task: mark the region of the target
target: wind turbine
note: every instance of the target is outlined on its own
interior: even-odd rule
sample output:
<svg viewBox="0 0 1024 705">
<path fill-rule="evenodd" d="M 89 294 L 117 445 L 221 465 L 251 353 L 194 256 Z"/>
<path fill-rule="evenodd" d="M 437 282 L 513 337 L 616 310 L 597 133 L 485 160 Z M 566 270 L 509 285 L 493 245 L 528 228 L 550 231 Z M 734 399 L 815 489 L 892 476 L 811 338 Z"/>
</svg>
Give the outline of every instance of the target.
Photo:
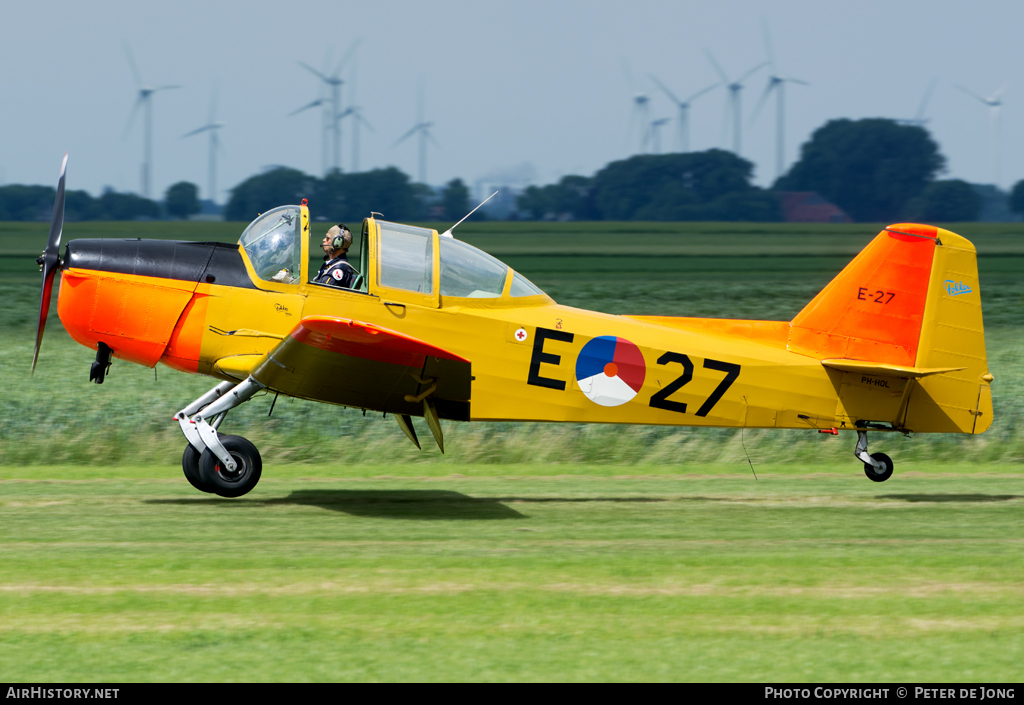
<svg viewBox="0 0 1024 705">
<path fill-rule="evenodd" d="M 956 86 L 961 90 L 989 107 L 990 117 L 990 137 L 992 153 L 993 184 L 998 187 L 1000 179 L 999 156 L 999 148 L 1000 116 L 1002 104 L 1001 97 L 1010 84 L 1008 83 L 987 97 L 982 97 L 962 86 Z"/>
<path fill-rule="evenodd" d="M 424 109 L 423 90 L 421 84 L 418 94 L 417 123 L 393 144 L 392 149 L 413 135 L 418 133 L 419 141 L 419 152 L 418 179 L 419 183 L 426 184 L 426 174 L 427 140 L 432 141 L 436 146 L 440 147 L 430 130 L 434 123 L 424 121 Z"/>
<path fill-rule="evenodd" d="M 653 146 L 653 154 L 660 154 L 660 131 L 662 127 L 670 121 L 670 118 L 662 118 L 651 121 L 648 130 L 648 135 Z"/>
<path fill-rule="evenodd" d="M 636 90 L 633 83 L 632 75 L 627 62 L 623 59 L 622 66 L 630 90 L 633 94 L 632 101 L 633 105 L 627 130 L 627 146 L 633 131 L 633 124 L 637 125 L 640 132 L 640 153 L 645 153 L 650 136 L 650 97 Z"/>
<path fill-rule="evenodd" d="M 315 75 L 329 87 L 331 97 L 330 101 L 331 109 L 330 128 L 333 133 L 333 169 L 341 171 L 341 129 L 339 117 L 342 111 L 341 100 L 341 87 L 344 82 L 340 77 L 340 73 L 346 64 L 360 44 L 362 40 L 358 39 L 352 45 L 336 66 L 332 73 L 321 72 L 303 62 L 297 62 L 303 67 Z"/>
<path fill-rule="evenodd" d="M 766 23 L 762 26 L 768 60 L 771 72 L 764 92 L 749 122 L 754 122 L 771 93 L 775 91 L 776 103 L 776 179 L 781 177 L 785 160 L 784 139 L 785 128 L 784 105 L 785 83 L 792 83 L 806 86 L 808 83 L 799 79 L 779 75 L 777 70 L 770 35 Z"/>
<path fill-rule="evenodd" d="M 218 130 L 225 126 L 224 123 L 215 121 L 217 101 L 217 89 L 214 90 L 208 115 L 207 124 L 183 135 L 182 139 L 205 132 L 209 132 L 209 176 L 208 197 L 211 202 L 216 204 L 216 157 L 220 147 L 219 143 Z"/>
<path fill-rule="evenodd" d="M 769 62 L 763 62 L 755 66 L 742 75 L 735 82 L 729 79 L 710 51 L 705 48 L 705 54 L 722 80 L 728 90 L 725 118 L 723 122 L 723 132 L 727 127 L 730 121 L 730 114 L 734 134 L 733 141 L 733 151 L 737 156 L 741 155 L 741 91 L 743 87 L 743 81 Z"/>
<path fill-rule="evenodd" d="M 917 111 L 914 118 L 910 119 L 896 119 L 897 123 L 903 125 L 923 127 L 929 122 L 929 118 L 925 118 L 925 114 L 929 101 L 938 80 L 933 79 L 928 86 L 921 100 Z"/>
<path fill-rule="evenodd" d="M 356 64 L 353 62 L 352 72 L 350 81 L 351 85 L 351 98 L 352 104 L 337 117 L 339 121 L 351 116 L 353 122 L 352 129 L 352 172 L 359 172 L 360 144 L 360 126 L 362 125 L 374 132 L 372 125 L 367 121 L 363 115 L 362 108 L 355 104 L 356 74 Z"/>
<path fill-rule="evenodd" d="M 141 105 L 144 112 L 144 130 L 143 161 L 140 171 L 141 195 L 145 198 L 150 198 L 150 174 L 152 159 L 152 96 L 159 91 L 180 88 L 180 85 L 166 85 L 155 87 L 144 85 L 140 74 L 137 69 L 129 47 L 125 43 L 124 48 L 137 88 L 137 97 L 126 125 L 122 139 L 126 138 L 133 124 L 138 111 Z"/>
<path fill-rule="evenodd" d="M 677 121 L 676 150 L 684 153 L 689 152 L 689 109 L 692 101 L 722 84 L 716 83 L 693 94 L 681 101 L 660 81 L 652 74 L 647 74 L 650 78 L 669 98 L 679 108 L 679 114 Z"/>
</svg>

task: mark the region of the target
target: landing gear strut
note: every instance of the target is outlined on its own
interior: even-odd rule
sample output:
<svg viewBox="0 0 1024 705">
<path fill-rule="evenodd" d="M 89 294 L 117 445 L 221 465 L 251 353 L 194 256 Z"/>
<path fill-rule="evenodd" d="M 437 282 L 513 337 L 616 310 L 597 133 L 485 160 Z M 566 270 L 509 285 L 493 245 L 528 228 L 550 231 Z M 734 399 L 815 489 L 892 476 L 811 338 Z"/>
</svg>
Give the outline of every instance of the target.
<svg viewBox="0 0 1024 705">
<path fill-rule="evenodd" d="M 189 443 L 183 454 L 182 467 L 186 478 L 196 489 L 226 497 L 237 497 L 246 494 L 256 486 L 261 476 L 262 460 L 254 444 L 241 436 L 220 435 L 217 430 L 229 410 L 246 401 L 265 386 L 249 377 L 241 383 L 223 382 L 177 413 L 174 417 Z"/>
<path fill-rule="evenodd" d="M 858 441 L 854 452 L 855 456 L 863 462 L 866 476 L 873 481 L 882 482 L 890 478 L 893 474 L 894 464 L 890 457 L 883 453 L 874 453 L 869 455 L 867 451 L 867 431 L 858 429 Z"/>
</svg>

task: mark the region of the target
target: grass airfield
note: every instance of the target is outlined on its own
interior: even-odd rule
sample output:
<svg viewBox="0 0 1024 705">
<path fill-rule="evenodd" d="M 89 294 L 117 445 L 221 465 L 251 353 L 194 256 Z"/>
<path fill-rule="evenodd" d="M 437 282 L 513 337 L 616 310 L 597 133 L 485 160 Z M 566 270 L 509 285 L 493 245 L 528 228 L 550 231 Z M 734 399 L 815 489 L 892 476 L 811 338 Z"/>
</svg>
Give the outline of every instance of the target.
<svg viewBox="0 0 1024 705">
<path fill-rule="evenodd" d="M 909 465 L 888 483 L 869 483 L 852 458 L 846 466 L 760 466 L 757 479 L 743 466 L 607 467 L 595 476 L 572 466 L 465 466 L 456 474 L 398 465 L 269 468 L 257 489 L 238 501 L 200 495 L 185 483 L 178 467 L 6 468 L 0 472 L 0 630 L 0 669 L 9 681 L 367 680 L 1018 681 L 1024 634 L 1023 472 L 1000 465 Z"/>
<path fill-rule="evenodd" d="M 1024 648 L 1024 350 L 1024 232 L 1020 225 L 953 227 L 978 242 L 995 413 L 993 428 L 980 437 L 872 434 L 870 447 L 892 455 L 897 471 L 887 483 L 870 483 L 853 455 L 854 436 L 808 433 L 536 424 L 445 424 L 447 454 L 412 448 L 391 419 L 363 418 L 359 412 L 281 398 L 268 420 L 271 397 L 260 397 L 232 412 L 223 428 L 252 438 L 264 455 L 264 477 L 250 496 L 228 501 L 192 490 L 177 465 L 184 442 L 169 416 L 211 386 L 210 380 L 116 362 L 104 386 L 87 383 L 92 353 L 72 342 L 51 314 L 36 376 L 29 378 L 40 275 L 32 261 L 45 240 L 46 224 L 0 224 L 0 374 L 6 382 L 0 429 L 0 672 L 10 681 L 660 680 L 679 681 L 1018 681 Z M 509 262 L 562 303 L 616 313 L 789 319 L 879 230 L 873 226 L 802 227 L 738 224 L 524 224 L 466 224 L 464 238 Z M 234 239 L 243 225 L 155 224 L 67 224 L 64 237 L 124 236 Z"/>
</svg>

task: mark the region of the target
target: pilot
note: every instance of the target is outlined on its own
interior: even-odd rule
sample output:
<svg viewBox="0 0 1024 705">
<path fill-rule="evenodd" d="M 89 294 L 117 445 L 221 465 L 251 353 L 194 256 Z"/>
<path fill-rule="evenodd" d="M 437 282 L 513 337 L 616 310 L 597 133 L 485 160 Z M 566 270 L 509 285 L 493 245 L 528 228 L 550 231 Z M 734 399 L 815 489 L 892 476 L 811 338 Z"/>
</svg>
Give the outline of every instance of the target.
<svg viewBox="0 0 1024 705">
<path fill-rule="evenodd" d="M 351 288 L 358 273 L 347 259 L 347 252 L 352 243 L 352 235 L 346 225 L 339 223 L 329 229 L 322 242 L 321 246 L 325 253 L 324 262 L 314 279 L 315 283 Z"/>
</svg>

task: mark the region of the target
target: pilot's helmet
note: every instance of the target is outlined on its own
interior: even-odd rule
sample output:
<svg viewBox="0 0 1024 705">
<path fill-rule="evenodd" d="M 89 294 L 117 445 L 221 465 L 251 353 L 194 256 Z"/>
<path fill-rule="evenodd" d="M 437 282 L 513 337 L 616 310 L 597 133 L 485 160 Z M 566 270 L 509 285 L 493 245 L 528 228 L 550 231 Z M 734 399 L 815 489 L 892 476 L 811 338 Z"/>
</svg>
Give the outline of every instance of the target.
<svg viewBox="0 0 1024 705">
<path fill-rule="evenodd" d="M 339 249 L 346 253 L 352 244 L 352 234 L 344 224 L 339 224 L 331 227 L 327 233 L 327 237 L 330 238 L 333 248 L 337 250 Z"/>
</svg>

